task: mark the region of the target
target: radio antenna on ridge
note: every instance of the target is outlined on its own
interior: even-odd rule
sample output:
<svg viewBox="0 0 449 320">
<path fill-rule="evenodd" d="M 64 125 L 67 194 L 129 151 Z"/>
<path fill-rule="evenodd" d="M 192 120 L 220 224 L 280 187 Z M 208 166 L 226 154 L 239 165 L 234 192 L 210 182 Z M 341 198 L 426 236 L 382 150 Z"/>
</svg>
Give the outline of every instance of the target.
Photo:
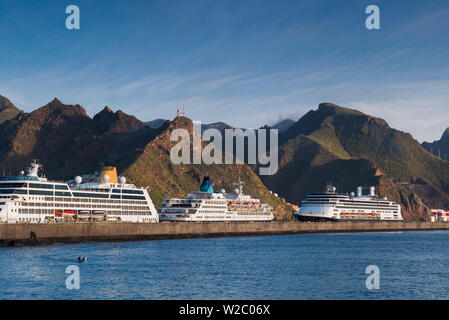
<svg viewBox="0 0 449 320">
<path fill-rule="evenodd" d="M 177 117 L 185 117 L 185 107 L 184 105 L 180 105 L 179 107 L 178 105 L 177 113 Z"/>
</svg>

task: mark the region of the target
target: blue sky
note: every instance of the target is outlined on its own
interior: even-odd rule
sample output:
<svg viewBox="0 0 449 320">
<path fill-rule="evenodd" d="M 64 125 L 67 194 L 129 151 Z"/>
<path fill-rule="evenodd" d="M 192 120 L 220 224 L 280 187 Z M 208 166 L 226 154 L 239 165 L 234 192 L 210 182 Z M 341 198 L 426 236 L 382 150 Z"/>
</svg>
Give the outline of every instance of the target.
<svg viewBox="0 0 449 320">
<path fill-rule="evenodd" d="M 90 0 L 50 1 L 0 0 L 0 94 L 9 97 L 17 107 L 29 112 L 57 97 L 67 104 L 82 104 L 91 116 L 107 105 L 116 110 L 120 109 L 145 121 L 157 118 L 174 118 L 178 104 L 185 104 L 189 118 L 206 122 L 224 121 L 234 126 L 256 127 L 288 117 L 297 118 L 322 102 L 331 102 L 384 118 L 391 126 L 411 133 L 419 141 L 437 139 L 449 124 L 449 6 L 448 0 L 412 1 L 317 0 L 299 1 L 214 1 L 210 0 L 120 1 L 94 1 Z M 79 5 L 81 13 L 81 30 L 67 30 L 65 8 L 71 4 Z M 380 30 L 366 30 L 365 25 L 365 7 L 375 3 L 380 9 Z"/>
</svg>

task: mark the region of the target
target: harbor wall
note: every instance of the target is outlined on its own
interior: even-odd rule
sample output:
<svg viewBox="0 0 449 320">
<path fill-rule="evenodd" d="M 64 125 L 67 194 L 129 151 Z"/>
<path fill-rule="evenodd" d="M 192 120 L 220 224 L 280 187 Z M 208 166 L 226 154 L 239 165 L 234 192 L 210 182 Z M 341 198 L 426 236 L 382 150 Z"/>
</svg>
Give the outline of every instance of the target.
<svg viewBox="0 0 449 320">
<path fill-rule="evenodd" d="M 0 246 L 10 246 L 52 243 L 100 241 L 121 241 L 167 239 L 233 236 L 286 234 L 309 233 L 363 232 L 400 231 L 439 230 L 449 230 L 449 223 L 439 222 L 434 223 L 426 222 L 414 222 L 394 223 L 382 222 L 378 223 L 362 222 L 355 222 L 333 223 L 329 222 L 317 223 L 290 221 L 288 222 L 271 222 L 267 223 L 261 222 L 235 223 L 222 222 L 218 223 L 190 223 L 186 222 L 172 223 L 72 223 L 50 224 L 0 224 Z"/>
</svg>

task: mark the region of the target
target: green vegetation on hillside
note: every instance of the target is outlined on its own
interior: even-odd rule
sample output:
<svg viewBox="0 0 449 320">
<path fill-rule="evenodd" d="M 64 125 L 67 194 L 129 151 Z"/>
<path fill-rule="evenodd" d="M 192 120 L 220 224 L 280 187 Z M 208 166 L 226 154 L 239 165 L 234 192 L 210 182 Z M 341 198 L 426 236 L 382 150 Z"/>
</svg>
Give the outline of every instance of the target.
<svg viewBox="0 0 449 320">
<path fill-rule="evenodd" d="M 261 178 L 267 186 L 287 198 L 289 202 L 298 203 L 307 193 L 316 191 L 319 185 L 323 186 L 327 181 L 331 181 L 345 192 L 353 191 L 357 185 L 377 185 L 380 191 L 385 191 L 394 200 L 402 204 L 405 217 L 411 219 L 419 218 L 424 219 L 428 211 L 427 205 L 439 204 L 449 209 L 449 162 L 443 161 L 428 152 L 409 134 L 393 129 L 382 119 L 376 118 L 357 111 L 323 102 L 316 111 L 311 111 L 299 120 L 284 134 L 280 136 L 280 168 L 275 176 Z M 421 181 L 417 187 L 409 181 Z M 394 182 L 402 178 L 401 184 Z"/>
</svg>

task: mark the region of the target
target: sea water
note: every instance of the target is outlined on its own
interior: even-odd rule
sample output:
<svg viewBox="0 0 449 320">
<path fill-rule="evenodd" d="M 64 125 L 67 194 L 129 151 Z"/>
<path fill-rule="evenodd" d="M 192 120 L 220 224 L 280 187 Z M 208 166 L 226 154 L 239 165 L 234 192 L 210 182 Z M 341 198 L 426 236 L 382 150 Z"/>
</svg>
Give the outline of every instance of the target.
<svg viewBox="0 0 449 320">
<path fill-rule="evenodd" d="M 0 248 L 0 299 L 449 299 L 449 231 L 422 231 L 415 232 L 311 234 L 195 239 L 67 244 Z M 379 289 L 368 289 L 366 283 L 370 274 L 364 273 L 369 265 L 377 266 L 379 270 Z M 66 283 L 69 276 L 66 272 L 67 268 L 74 265 L 79 269 L 79 289 L 69 289 Z M 88 263 L 77 263 L 78 256 L 87 256 Z"/>
</svg>

